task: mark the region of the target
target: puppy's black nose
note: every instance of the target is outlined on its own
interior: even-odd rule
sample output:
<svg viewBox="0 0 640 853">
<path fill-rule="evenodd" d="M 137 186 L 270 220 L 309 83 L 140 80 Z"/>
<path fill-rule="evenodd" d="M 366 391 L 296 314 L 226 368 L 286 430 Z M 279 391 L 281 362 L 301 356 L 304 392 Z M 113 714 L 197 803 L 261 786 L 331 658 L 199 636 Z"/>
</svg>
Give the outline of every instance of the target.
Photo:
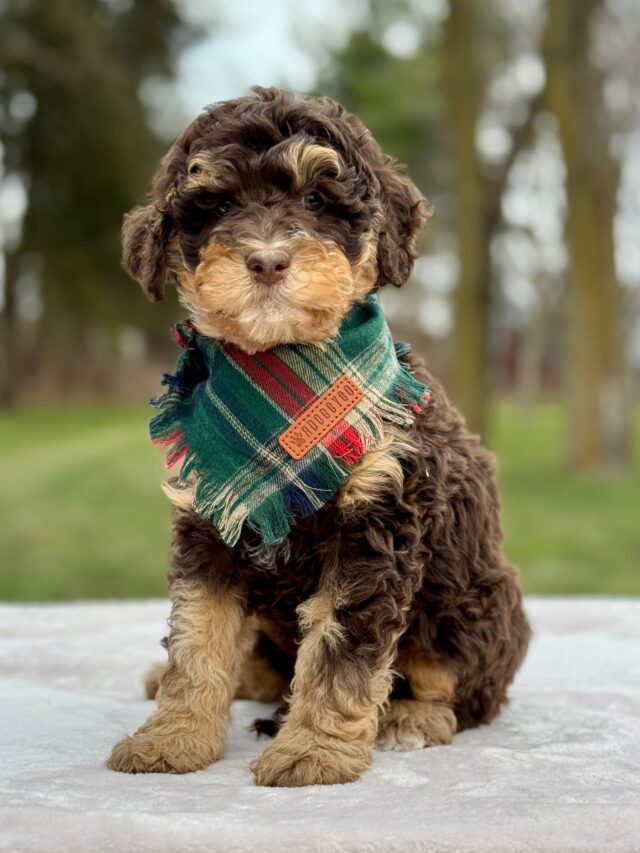
<svg viewBox="0 0 640 853">
<path fill-rule="evenodd" d="M 247 258 L 246 263 L 247 267 L 256 281 L 262 284 L 275 284 L 283 279 L 291 262 L 290 256 L 285 251 L 279 250 L 267 250 L 253 251 Z"/>
</svg>

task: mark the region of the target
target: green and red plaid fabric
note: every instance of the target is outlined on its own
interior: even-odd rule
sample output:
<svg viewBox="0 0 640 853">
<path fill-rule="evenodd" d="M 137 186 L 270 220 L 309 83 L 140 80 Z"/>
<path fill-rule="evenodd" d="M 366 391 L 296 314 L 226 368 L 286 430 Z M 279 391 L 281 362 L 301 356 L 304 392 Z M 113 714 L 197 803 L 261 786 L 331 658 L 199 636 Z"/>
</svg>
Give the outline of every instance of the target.
<svg viewBox="0 0 640 853">
<path fill-rule="evenodd" d="M 176 338 L 183 348 L 175 374 L 162 377 L 169 390 L 151 403 L 160 410 L 151 420 L 150 431 L 152 442 L 168 447 L 167 466 L 181 464 L 180 481 L 195 480 L 194 509 L 200 516 L 211 521 L 227 544 L 235 545 L 245 524 L 257 532 L 266 544 L 286 536 L 292 524 L 322 507 L 333 497 L 363 454 L 381 442 L 386 422 L 408 427 L 429 399 L 429 390 L 398 361 L 409 352 L 408 345 L 394 343 L 375 294 L 351 310 L 335 338 L 318 345 L 284 345 L 250 355 L 234 345 L 199 335 L 188 322 L 175 327 Z M 364 398 L 331 430 L 299 460 L 293 459 L 279 443 L 279 436 L 344 374 L 348 376 L 364 391 Z"/>
</svg>

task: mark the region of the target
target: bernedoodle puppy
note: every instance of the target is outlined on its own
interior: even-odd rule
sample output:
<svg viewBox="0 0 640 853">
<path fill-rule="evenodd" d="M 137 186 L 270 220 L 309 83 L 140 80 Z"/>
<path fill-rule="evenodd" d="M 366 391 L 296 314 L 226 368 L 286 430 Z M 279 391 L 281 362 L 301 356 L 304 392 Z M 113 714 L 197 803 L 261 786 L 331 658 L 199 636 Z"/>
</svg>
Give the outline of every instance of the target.
<svg viewBox="0 0 640 853">
<path fill-rule="evenodd" d="M 153 439 L 168 449 L 168 463 L 179 465 L 179 475 L 164 486 L 174 505 L 168 664 L 158 674 L 157 709 L 136 733 L 115 745 L 108 766 L 126 772 L 186 772 L 206 767 L 221 756 L 233 697 L 282 702 L 272 720 L 255 722 L 257 729 L 276 736 L 252 767 L 259 785 L 292 786 L 353 782 L 372 764 L 373 748 L 407 750 L 450 743 L 455 732 L 490 721 L 498 712 L 527 647 L 529 631 L 515 571 L 501 553 L 501 531 L 493 462 L 422 362 L 391 339 L 375 293 L 383 284 L 404 285 L 415 260 L 414 241 L 429 217 L 430 207 L 358 119 L 329 99 L 305 99 L 277 89 L 257 89 L 251 96 L 211 106 L 184 131 L 158 166 L 148 202 L 126 216 L 123 229 L 124 265 L 152 302 L 162 299 L 165 280 L 173 278 L 191 319 L 175 328 L 182 355 L 150 426 Z"/>
</svg>

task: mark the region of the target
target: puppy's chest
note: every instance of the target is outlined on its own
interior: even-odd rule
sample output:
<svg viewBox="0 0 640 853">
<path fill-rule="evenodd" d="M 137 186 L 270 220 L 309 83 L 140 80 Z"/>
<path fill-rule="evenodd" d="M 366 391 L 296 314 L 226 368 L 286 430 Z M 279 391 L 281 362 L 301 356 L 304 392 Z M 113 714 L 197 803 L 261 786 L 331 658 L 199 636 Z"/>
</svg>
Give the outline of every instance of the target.
<svg viewBox="0 0 640 853">
<path fill-rule="evenodd" d="M 237 547 L 237 553 L 241 563 L 247 566 L 250 571 L 257 573 L 275 574 L 280 569 L 287 566 L 292 557 L 292 546 L 290 536 L 283 540 L 272 544 L 267 544 L 259 540 L 240 540 Z"/>
<path fill-rule="evenodd" d="M 235 549 L 235 570 L 247 592 L 249 609 L 260 611 L 275 609 L 294 615 L 296 607 L 312 594 L 318 586 L 322 570 L 321 542 L 317 549 L 308 538 L 295 533 L 275 544 L 266 544 L 253 537 L 242 538 Z"/>
</svg>

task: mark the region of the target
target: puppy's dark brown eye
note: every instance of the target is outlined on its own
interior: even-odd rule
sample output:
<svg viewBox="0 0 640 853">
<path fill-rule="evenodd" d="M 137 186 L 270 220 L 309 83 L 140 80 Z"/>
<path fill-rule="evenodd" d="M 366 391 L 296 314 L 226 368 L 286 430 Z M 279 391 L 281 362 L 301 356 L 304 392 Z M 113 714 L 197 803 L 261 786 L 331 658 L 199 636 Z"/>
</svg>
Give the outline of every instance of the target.
<svg viewBox="0 0 640 853">
<path fill-rule="evenodd" d="M 229 198 L 224 198 L 217 202 L 214 208 L 215 211 L 218 215 L 223 216 L 229 212 L 233 208 L 234 204 L 233 200 Z"/>
<path fill-rule="evenodd" d="M 313 191 L 305 195 L 302 200 L 303 203 L 306 208 L 311 211 L 319 211 L 323 207 L 324 201 L 321 195 L 317 192 Z"/>
</svg>

